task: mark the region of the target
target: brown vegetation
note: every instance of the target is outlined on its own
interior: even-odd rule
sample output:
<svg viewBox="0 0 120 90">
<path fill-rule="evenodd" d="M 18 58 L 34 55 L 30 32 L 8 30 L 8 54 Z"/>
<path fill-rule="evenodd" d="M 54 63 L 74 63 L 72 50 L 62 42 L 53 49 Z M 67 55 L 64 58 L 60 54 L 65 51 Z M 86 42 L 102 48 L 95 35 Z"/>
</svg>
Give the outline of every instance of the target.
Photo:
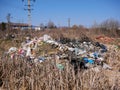
<svg viewBox="0 0 120 90">
<path fill-rule="evenodd" d="M 113 69 L 111 70 L 105 70 L 100 67 L 99 70 L 101 71 L 97 72 L 96 73 L 96 68 L 94 68 L 86 70 L 80 70 L 76 75 L 73 68 L 68 62 L 69 61 L 63 61 L 65 66 L 64 70 L 59 70 L 56 66 L 55 58 L 53 58 L 37 65 L 29 63 L 26 60 L 26 58 L 17 57 L 12 60 L 9 58 L 10 57 L 3 52 L 7 51 L 11 46 L 19 47 L 21 43 L 25 38 L 24 37 L 28 35 L 32 36 L 30 37 L 41 36 L 47 34 L 51 35 L 54 39 L 57 39 L 61 37 L 62 36 L 67 37 L 73 39 L 82 39 L 87 37 L 88 38 L 92 40 L 96 40 L 95 39 L 94 37 L 97 35 L 91 34 L 91 31 L 87 31 L 86 29 L 82 30 L 77 29 L 75 30 L 66 30 L 62 29 L 64 30 L 49 30 L 31 33 L 27 32 L 28 31 L 18 32 L 14 32 L 16 36 L 16 38 L 14 39 L 10 39 L 4 36 L 7 34 L 1 34 L 2 37 L 0 41 L 0 56 L 1 54 L 0 61 L 0 83 L 4 83 L 0 86 L 0 90 L 120 90 L 120 50 L 118 47 L 117 49 L 112 45 L 108 45 L 109 50 L 106 56 L 106 61 L 109 65 L 113 67 Z M 116 43 L 117 44 L 120 42 Z"/>
</svg>

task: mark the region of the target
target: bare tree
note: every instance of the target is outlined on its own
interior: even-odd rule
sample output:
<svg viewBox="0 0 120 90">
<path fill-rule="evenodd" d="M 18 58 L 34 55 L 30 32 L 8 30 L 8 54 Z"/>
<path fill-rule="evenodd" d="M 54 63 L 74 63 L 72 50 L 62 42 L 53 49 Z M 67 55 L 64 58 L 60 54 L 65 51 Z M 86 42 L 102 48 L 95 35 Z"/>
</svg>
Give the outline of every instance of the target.
<svg viewBox="0 0 120 90">
<path fill-rule="evenodd" d="M 47 25 L 48 28 L 55 28 L 55 24 L 51 21 L 49 21 Z"/>
<path fill-rule="evenodd" d="M 6 29 L 6 23 L 2 22 L 0 25 L 0 29 L 3 31 L 7 30 Z"/>
<path fill-rule="evenodd" d="M 118 21 L 114 19 L 108 19 L 104 21 L 100 24 L 100 27 L 105 28 L 111 30 L 118 29 L 120 25 L 119 21 Z"/>
</svg>

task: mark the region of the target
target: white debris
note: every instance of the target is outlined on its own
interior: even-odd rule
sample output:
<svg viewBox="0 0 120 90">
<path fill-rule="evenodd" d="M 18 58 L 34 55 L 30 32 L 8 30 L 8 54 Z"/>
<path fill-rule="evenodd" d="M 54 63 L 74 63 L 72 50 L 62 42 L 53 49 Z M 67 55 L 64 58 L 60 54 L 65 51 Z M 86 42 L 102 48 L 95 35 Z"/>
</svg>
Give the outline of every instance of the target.
<svg viewBox="0 0 120 90">
<path fill-rule="evenodd" d="M 94 53 L 91 53 L 89 54 L 91 58 L 94 58 Z"/>
<path fill-rule="evenodd" d="M 86 53 L 86 51 L 84 50 L 79 50 L 78 56 L 79 55 Z"/>
<path fill-rule="evenodd" d="M 34 60 L 34 63 L 37 63 L 38 61 L 38 59 L 36 57 Z"/>
<path fill-rule="evenodd" d="M 74 51 L 75 49 L 76 48 L 68 47 L 69 52 L 70 51 Z"/>
<path fill-rule="evenodd" d="M 44 36 L 43 34 L 43 41 L 51 40 L 52 39 L 49 35 L 45 34 Z"/>
<path fill-rule="evenodd" d="M 101 60 L 99 61 L 104 61 L 104 58 L 101 57 L 97 59 Z"/>
<path fill-rule="evenodd" d="M 103 68 L 106 69 L 110 69 L 111 71 L 112 67 L 111 67 L 105 63 L 103 63 Z"/>
<path fill-rule="evenodd" d="M 11 47 L 8 51 L 8 53 L 16 52 L 17 50 L 17 48 L 15 47 Z"/>
<path fill-rule="evenodd" d="M 31 48 L 28 46 L 27 48 L 26 57 L 29 56 L 31 56 Z"/>
</svg>

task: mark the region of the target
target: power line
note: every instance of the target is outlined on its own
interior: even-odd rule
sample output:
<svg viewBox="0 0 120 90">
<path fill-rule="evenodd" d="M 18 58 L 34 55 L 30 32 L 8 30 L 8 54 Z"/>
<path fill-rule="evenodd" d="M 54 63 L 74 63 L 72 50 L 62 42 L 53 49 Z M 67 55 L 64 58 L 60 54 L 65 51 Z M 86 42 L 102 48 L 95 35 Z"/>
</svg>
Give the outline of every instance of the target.
<svg viewBox="0 0 120 90">
<path fill-rule="evenodd" d="M 34 5 L 31 5 L 31 1 L 35 2 L 35 0 L 27 0 L 27 5 L 24 6 L 27 6 L 27 9 L 23 9 L 28 11 L 28 24 L 31 29 L 32 22 L 31 21 L 31 11 L 34 9 L 30 8 Z M 24 2 L 26 0 L 21 0 Z"/>
</svg>

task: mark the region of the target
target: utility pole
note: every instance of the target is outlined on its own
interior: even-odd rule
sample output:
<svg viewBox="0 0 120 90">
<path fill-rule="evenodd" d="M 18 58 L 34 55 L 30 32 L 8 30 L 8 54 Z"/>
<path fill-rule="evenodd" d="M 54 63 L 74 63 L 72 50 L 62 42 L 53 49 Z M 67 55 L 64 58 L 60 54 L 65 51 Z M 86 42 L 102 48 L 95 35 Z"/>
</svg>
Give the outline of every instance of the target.
<svg viewBox="0 0 120 90">
<path fill-rule="evenodd" d="M 31 18 L 31 11 L 34 9 L 31 8 L 32 4 L 31 6 L 31 1 L 35 2 L 35 0 L 27 0 L 27 5 L 24 6 L 27 6 L 27 9 L 23 9 L 28 11 L 28 22 L 29 28 L 30 30 L 32 25 Z M 25 0 L 21 0 L 23 1 Z"/>
<path fill-rule="evenodd" d="M 70 29 L 70 18 L 68 18 L 68 26 Z"/>
<path fill-rule="evenodd" d="M 8 26 L 7 24 L 7 29 L 10 30 L 11 28 L 11 23 L 10 18 L 11 20 L 11 15 L 12 14 L 8 13 L 6 18 L 7 20 Z"/>
<path fill-rule="evenodd" d="M 7 22 L 10 23 L 11 14 L 9 12 L 7 16 L 6 19 L 7 17 Z"/>
</svg>

